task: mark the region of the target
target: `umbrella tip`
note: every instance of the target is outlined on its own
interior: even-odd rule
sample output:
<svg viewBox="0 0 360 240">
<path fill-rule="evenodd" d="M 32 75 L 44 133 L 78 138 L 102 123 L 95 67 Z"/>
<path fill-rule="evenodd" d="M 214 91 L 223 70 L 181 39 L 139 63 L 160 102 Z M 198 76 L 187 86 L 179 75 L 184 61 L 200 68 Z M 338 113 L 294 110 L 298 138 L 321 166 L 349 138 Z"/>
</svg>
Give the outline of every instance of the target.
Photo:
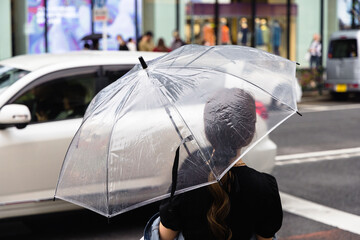
<svg viewBox="0 0 360 240">
<path fill-rule="evenodd" d="M 297 114 L 301 116 L 303 115 L 299 112 L 297 111 L 296 111 Z"/>
<path fill-rule="evenodd" d="M 145 61 L 141 55 L 139 58 L 139 60 L 144 70 L 145 69 L 148 67 Z"/>
<path fill-rule="evenodd" d="M 296 62 L 296 65 L 300 65 L 300 63 Z"/>
</svg>

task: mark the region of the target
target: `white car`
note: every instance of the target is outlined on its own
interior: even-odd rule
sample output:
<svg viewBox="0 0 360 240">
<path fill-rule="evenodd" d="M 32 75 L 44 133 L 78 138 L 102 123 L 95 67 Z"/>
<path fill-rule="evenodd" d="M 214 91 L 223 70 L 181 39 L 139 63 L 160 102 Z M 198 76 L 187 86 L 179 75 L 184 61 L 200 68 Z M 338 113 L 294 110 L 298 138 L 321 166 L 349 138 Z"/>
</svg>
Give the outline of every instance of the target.
<svg viewBox="0 0 360 240">
<path fill-rule="evenodd" d="M 53 201 L 54 193 L 62 163 L 68 147 L 72 139 L 80 125 L 87 106 L 93 97 L 103 88 L 119 78 L 139 62 L 137 57 L 142 56 L 147 61 L 163 55 L 159 53 L 134 52 L 122 51 L 116 52 L 88 51 L 82 51 L 64 54 L 48 54 L 20 56 L 0 61 L 0 219 L 4 218 L 69 210 L 79 208 L 75 205 L 59 200 Z M 255 148 L 246 155 L 249 164 L 260 171 L 271 172 L 274 166 L 276 151 L 276 145 L 266 136 Z"/>
</svg>

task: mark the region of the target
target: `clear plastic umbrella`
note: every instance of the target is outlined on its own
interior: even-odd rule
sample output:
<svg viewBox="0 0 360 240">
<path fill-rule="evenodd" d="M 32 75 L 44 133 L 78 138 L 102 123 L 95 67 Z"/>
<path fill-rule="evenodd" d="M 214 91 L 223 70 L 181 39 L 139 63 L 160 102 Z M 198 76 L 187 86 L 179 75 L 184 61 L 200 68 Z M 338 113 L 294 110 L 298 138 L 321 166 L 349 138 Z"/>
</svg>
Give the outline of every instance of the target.
<svg viewBox="0 0 360 240">
<path fill-rule="evenodd" d="M 216 182 L 241 158 L 257 143 L 276 127 L 292 115 L 297 112 L 296 95 L 295 63 L 281 57 L 253 48 L 237 46 L 220 46 L 210 47 L 195 45 L 186 45 L 159 58 L 136 66 L 124 76 L 100 92 L 91 102 L 86 112 L 81 126 L 72 141 L 65 158 L 58 181 L 55 197 L 74 203 L 109 217 L 170 196 L 171 192 L 177 194 Z M 248 132 L 256 131 L 250 144 L 241 149 L 241 154 L 234 158 L 213 158 L 215 146 L 208 139 L 204 125 L 214 120 L 206 117 L 204 111 L 206 104 L 216 97 L 225 99 L 238 90 L 248 93 L 252 96 L 256 105 L 266 109 L 267 113 L 266 117 L 256 114 L 256 129 L 248 129 L 241 119 L 234 119 L 233 111 L 239 111 L 230 98 L 224 107 L 229 114 L 218 117 L 231 124 L 241 126 Z M 223 142 L 222 145 L 231 145 L 231 142 Z M 181 170 L 176 177 L 178 166 Z"/>
</svg>

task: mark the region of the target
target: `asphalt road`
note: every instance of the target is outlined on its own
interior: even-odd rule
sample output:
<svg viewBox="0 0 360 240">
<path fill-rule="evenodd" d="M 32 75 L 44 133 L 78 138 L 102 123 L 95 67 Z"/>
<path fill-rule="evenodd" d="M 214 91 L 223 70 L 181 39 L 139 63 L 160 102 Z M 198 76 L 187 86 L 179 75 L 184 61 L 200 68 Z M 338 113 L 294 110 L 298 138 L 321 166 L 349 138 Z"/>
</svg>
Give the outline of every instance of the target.
<svg viewBox="0 0 360 240">
<path fill-rule="evenodd" d="M 355 150 L 360 147 L 360 101 L 354 99 L 344 102 L 332 102 L 326 97 L 305 98 L 299 106 L 299 110 L 304 116 L 295 115 L 270 134 L 270 138 L 278 145 L 278 160 L 273 173 L 277 179 L 280 191 L 286 195 L 283 202 L 284 210 L 284 217 L 283 226 L 278 234 L 279 240 L 289 240 L 302 239 L 306 240 L 325 239 L 360 240 L 360 233 L 356 233 L 356 227 L 347 222 L 357 223 L 360 218 L 360 157 Z M 156 203 L 143 208 L 123 214 L 110 220 L 110 222 L 105 218 L 87 210 L 81 211 L 21 218 L 0 221 L 0 239 L 139 239 L 147 220 L 156 210 Z M 326 152 L 319 157 L 303 156 L 292 157 L 297 153 L 307 153 L 311 155 L 315 152 L 331 150 L 338 150 L 347 149 L 356 149 L 350 154 L 339 154 L 331 152 Z M 289 196 L 296 200 L 289 200 Z M 298 211 L 299 206 L 304 208 Z M 286 160 L 281 161 L 281 157 Z"/>
<path fill-rule="evenodd" d="M 299 110 L 304 116 L 294 115 L 271 133 L 270 137 L 278 146 L 278 155 L 290 154 L 317 151 L 359 147 L 360 145 L 360 130 L 359 126 L 360 120 L 360 103 L 357 104 L 353 103 L 347 104 L 343 102 L 334 102 L 332 106 L 324 105 L 324 103 L 330 104 L 330 101 L 323 101 L 316 105 L 308 103 L 299 105 Z M 318 109 L 320 105 L 325 107 L 320 111 L 316 111 L 316 106 Z M 354 107 L 358 105 L 358 108 L 352 109 L 346 109 L 346 106 Z M 343 110 L 338 110 L 341 106 Z M 330 110 L 334 108 L 337 110 Z M 314 112 L 310 110 L 315 109 Z"/>
<path fill-rule="evenodd" d="M 293 161 L 284 161 L 284 164 L 277 164 L 272 174 L 277 178 L 280 190 L 282 192 L 303 200 L 310 201 L 312 205 L 305 209 L 305 217 L 294 214 L 284 207 L 284 224 L 278 235 L 281 240 L 302 239 L 352 239 L 356 240 L 360 239 L 360 204 L 360 173 L 360 157 L 356 154 L 341 154 L 337 155 L 327 150 L 335 150 L 339 152 L 345 149 L 354 149 L 360 147 L 360 102 L 356 98 L 346 102 L 332 102 L 329 98 L 323 97 L 313 101 L 309 99 L 298 106 L 303 117 L 295 115 L 272 133 L 270 137 L 278 146 L 278 154 L 290 160 L 294 153 L 310 153 L 309 156 Z M 329 207 L 328 219 L 337 218 L 333 221 L 319 221 L 316 214 L 320 207 Z M 346 222 L 348 212 L 357 218 L 356 226 L 351 226 L 345 230 L 339 227 L 339 223 Z M 311 153 L 318 152 L 324 153 L 322 157 L 311 157 Z"/>
</svg>

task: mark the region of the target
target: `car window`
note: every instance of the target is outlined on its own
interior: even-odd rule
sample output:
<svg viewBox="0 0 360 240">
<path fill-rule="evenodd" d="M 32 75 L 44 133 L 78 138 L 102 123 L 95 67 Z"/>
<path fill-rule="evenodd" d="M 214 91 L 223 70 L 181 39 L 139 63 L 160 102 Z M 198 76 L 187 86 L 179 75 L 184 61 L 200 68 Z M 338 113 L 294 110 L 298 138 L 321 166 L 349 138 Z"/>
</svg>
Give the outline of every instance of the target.
<svg viewBox="0 0 360 240">
<path fill-rule="evenodd" d="M 112 83 L 120 78 L 133 68 L 133 65 L 111 65 L 109 66 L 103 66 L 103 72 L 104 76 L 108 79 L 107 85 L 111 84 Z"/>
<path fill-rule="evenodd" d="M 335 40 L 331 41 L 329 49 L 328 57 L 331 58 L 350 58 L 357 57 L 358 53 L 357 46 L 357 40 L 355 39 L 338 39 L 340 40 Z"/>
<path fill-rule="evenodd" d="M 87 71 L 83 71 L 80 73 L 76 73 L 76 71 L 72 71 L 72 74 L 67 73 L 67 74 L 56 73 L 56 77 L 52 79 L 33 86 L 14 100 L 13 103 L 22 104 L 27 105 L 32 115 L 32 119 L 30 123 L 34 123 L 78 118 L 82 118 L 88 105 L 96 93 L 96 80 L 98 79 L 98 75 L 94 68 Z M 64 75 L 63 77 L 59 77 L 59 75 Z"/>
<path fill-rule="evenodd" d="M 0 96 L 3 91 L 14 83 L 18 80 L 23 77 L 30 72 L 28 71 L 16 68 L 5 66 L 0 65 Z"/>
</svg>

